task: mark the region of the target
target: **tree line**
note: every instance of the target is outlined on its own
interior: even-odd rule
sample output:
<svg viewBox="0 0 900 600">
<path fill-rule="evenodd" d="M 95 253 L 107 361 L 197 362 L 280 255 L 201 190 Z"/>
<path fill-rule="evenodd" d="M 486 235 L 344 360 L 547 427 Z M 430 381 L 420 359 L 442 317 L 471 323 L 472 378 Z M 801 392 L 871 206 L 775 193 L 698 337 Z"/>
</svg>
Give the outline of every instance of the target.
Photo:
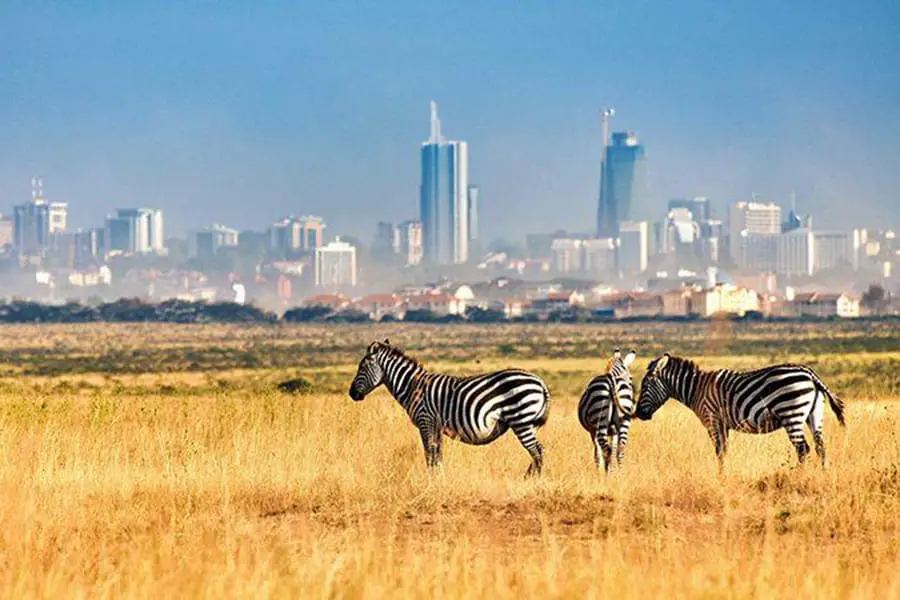
<svg viewBox="0 0 900 600">
<path fill-rule="evenodd" d="M 84 304 L 72 301 L 58 306 L 19 300 L 0 304 L 0 323 L 53 323 L 130 322 L 205 323 L 369 323 L 374 321 L 368 313 L 353 309 L 335 310 L 331 307 L 319 305 L 291 308 L 281 316 L 251 304 L 220 302 L 214 303 L 173 299 L 157 303 L 150 303 L 137 298 L 126 298 L 106 303 Z M 474 323 L 514 323 L 518 322 L 589 323 L 616 321 L 669 321 L 673 322 L 699 320 L 699 316 L 658 316 L 632 317 L 615 319 L 607 312 L 597 312 L 585 307 L 575 306 L 563 308 L 542 316 L 531 314 L 509 317 L 502 310 L 472 306 L 462 315 L 444 315 L 425 310 L 411 310 L 406 312 L 402 319 L 390 314 L 380 317 L 379 322 L 403 322 L 442 324 L 463 322 Z M 751 312 L 742 316 L 714 317 L 737 321 L 784 321 L 823 320 L 814 318 L 789 318 L 768 317 L 760 313 Z M 892 319 L 897 317 L 886 316 L 881 318 Z"/>
</svg>

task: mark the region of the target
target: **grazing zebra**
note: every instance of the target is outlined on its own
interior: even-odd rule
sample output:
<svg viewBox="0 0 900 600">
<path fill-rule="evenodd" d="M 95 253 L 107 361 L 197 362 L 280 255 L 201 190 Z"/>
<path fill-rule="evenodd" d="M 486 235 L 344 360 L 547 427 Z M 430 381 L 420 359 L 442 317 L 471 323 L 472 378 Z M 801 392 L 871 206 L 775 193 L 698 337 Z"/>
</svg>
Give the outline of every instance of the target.
<svg viewBox="0 0 900 600">
<path fill-rule="evenodd" d="M 608 472 L 610 465 L 613 445 L 615 446 L 618 466 L 622 466 L 634 404 L 633 382 L 629 368 L 637 355 L 633 349 L 623 359 L 619 350 L 616 349 L 605 373 L 599 375 L 590 381 L 581 397 L 578 407 L 578 416 L 581 424 L 591 435 L 594 447 L 594 460 L 599 470 L 602 461 L 603 469 Z"/>
<path fill-rule="evenodd" d="M 726 369 L 703 372 L 690 360 L 665 354 L 650 363 L 642 381 L 641 392 L 635 413 L 641 420 L 647 420 L 672 396 L 693 410 L 706 428 L 714 443 L 721 470 L 727 449 L 728 434 L 731 429 L 747 433 L 768 433 L 784 427 L 796 450 L 799 462 L 803 462 L 810 451 L 803 429 L 804 424 L 808 425 L 814 437 L 816 453 L 825 465 L 824 439 L 822 431 L 825 411 L 823 396 L 827 399 L 840 424 L 844 425 L 844 405 L 809 367 L 789 364 L 776 365 L 748 372 L 738 372 Z"/>
<path fill-rule="evenodd" d="M 546 422 L 550 398 L 546 384 L 537 376 L 521 370 L 505 370 L 488 374 L 463 377 L 428 372 L 422 365 L 386 341 L 372 343 L 361 361 L 348 393 L 353 400 L 360 401 L 382 383 L 407 412 L 420 433 L 428 467 L 435 467 L 441 464 L 442 435 L 473 445 L 489 444 L 510 428 L 533 460 L 526 474 L 539 474 L 543 464 L 543 448 L 536 436 L 537 430 Z"/>
</svg>

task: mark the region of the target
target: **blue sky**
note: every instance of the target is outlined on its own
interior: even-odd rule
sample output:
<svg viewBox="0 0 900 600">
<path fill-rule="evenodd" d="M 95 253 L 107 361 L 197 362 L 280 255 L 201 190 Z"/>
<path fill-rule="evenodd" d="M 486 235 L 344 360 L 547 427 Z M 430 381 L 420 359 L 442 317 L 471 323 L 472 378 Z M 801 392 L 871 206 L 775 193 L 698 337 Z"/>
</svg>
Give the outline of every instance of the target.
<svg viewBox="0 0 900 600">
<path fill-rule="evenodd" d="M 595 214 L 601 149 L 599 110 L 606 104 L 617 108 L 614 129 L 634 129 L 648 148 L 654 193 L 661 205 L 670 196 L 707 195 L 723 214 L 726 201 L 757 194 L 784 203 L 793 190 L 801 211 L 813 213 L 819 226 L 900 224 L 900 9 L 896 2 L 716 2 L 712 1 L 474 2 L 212 2 L 29 2 L 10 0 L 0 6 L 0 212 L 28 197 L 31 174 L 42 174 L 48 197 L 69 201 L 72 224 L 89 227 L 118 205 L 160 205 L 174 234 L 214 221 L 243 228 L 261 228 L 285 213 L 325 215 L 331 232 L 370 236 L 377 219 L 400 220 L 417 216 L 418 146 L 428 135 L 428 100 L 439 101 L 444 134 L 470 142 L 470 178 L 482 186 L 483 224 L 489 237 L 560 228 L 590 230 Z"/>
</svg>

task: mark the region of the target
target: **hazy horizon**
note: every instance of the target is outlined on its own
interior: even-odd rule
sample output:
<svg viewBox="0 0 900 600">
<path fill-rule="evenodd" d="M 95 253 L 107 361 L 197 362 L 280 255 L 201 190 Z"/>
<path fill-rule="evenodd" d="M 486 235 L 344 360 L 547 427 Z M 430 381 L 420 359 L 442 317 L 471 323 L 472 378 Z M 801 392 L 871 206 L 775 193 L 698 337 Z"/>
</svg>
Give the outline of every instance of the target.
<svg viewBox="0 0 900 600">
<path fill-rule="evenodd" d="M 757 4 L 735 7 L 707 1 L 659 5 L 647 2 L 487 5 L 475 3 L 299 6 L 283 3 L 250 8 L 224 3 L 83 7 L 18 2 L 0 7 L 0 84 L 0 213 L 29 198 L 31 175 L 42 175 L 47 198 L 69 202 L 71 227 L 92 227 L 118 206 L 152 205 L 164 210 L 167 231 L 176 234 L 216 222 L 234 227 L 261 229 L 285 214 L 317 214 L 327 219 L 328 233 L 370 237 L 378 220 L 400 221 L 418 216 L 419 144 L 428 137 L 428 101 L 438 101 L 444 135 L 469 142 L 471 182 L 481 185 L 482 229 L 487 240 L 558 229 L 592 230 L 595 217 L 601 158 L 600 108 L 616 107 L 612 130 L 635 130 L 648 153 L 653 196 L 661 207 L 670 196 L 709 196 L 721 217 L 727 200 L 759 198 L 785 203 L 795 191 L 799 211 L 814 214 L 817 228 L 895 225 L 900 186 L 897 141 L 900 137 L 900 36 L 895 35 L 900 9 L 890 2 Z"/>
</svg>

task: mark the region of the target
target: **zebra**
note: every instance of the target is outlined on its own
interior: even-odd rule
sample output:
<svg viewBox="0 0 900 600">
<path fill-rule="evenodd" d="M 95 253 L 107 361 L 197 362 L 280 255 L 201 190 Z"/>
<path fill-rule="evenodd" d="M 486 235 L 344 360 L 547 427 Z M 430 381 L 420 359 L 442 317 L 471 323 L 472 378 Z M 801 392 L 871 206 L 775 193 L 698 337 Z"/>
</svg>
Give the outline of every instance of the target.
<svg viewBox="0 0 900 600">
<path fill-rule="evenodd" d="M 825 466 L 823 426 L 825 409 L 822 395 L 826 398 L 841 425 L 845 426 L 844 403 L 832 393 L 810 367 L 793 364 L 781 364 L 746 372 L 738 372 L 726 369 L 702 372 L 693 361 L 666 354 L 650 362 L 642 381 L 640 396 L 635 412 L 639 419 L 648 420 L 671 396 L 685 404 L 700 418 L 715 446 L 720 469 L 724 469 L 724 462 L 730 430 L 756 434 L 768 433 L 784 427 L 796 450 L 799 463 L 803 463 L 810 451 L 803 429 L 804 424 L 808 425 L 813 435 L 817 455 Z"/>
<path fill-rule="evenodd" d="M 443 435 L 473 445 L 489 444 L 510 429 L 532 458 L 526 476 L 540 474 L 543 464 L 543 447 L 536 435 L 539 428 L 546 423 L 550 400 L 548 388 L 538 376 L 521 370 L 509 369 L 487 374 L 464 377 L 429 372 L 421 364 L 386 340 L 371 343 L 361 361 L 348 393 L 354 401 L 361 401 L 382 383 L 406 411 L 420 434 L 428 468 L 441 466 Z"/>
<path fill-rule="evenodd" d="M 594 448 L 594 460 L 598 470 L 602 464 L 605 471 L 609 471 L 613 446 L 616 446 L 616 457 L 619 468 L 622 467 L 631 419 L 634 409 L 634 398 L 632 377 L 629 369 L 636 356 L 636 352 L 632 349 L 623 359 L 618 348 L 616 348 L 605 372 L 592 379 L 581 396 L 578 407 L 578 417 L 583 428 L 591 434 Z"/>
</svg>

